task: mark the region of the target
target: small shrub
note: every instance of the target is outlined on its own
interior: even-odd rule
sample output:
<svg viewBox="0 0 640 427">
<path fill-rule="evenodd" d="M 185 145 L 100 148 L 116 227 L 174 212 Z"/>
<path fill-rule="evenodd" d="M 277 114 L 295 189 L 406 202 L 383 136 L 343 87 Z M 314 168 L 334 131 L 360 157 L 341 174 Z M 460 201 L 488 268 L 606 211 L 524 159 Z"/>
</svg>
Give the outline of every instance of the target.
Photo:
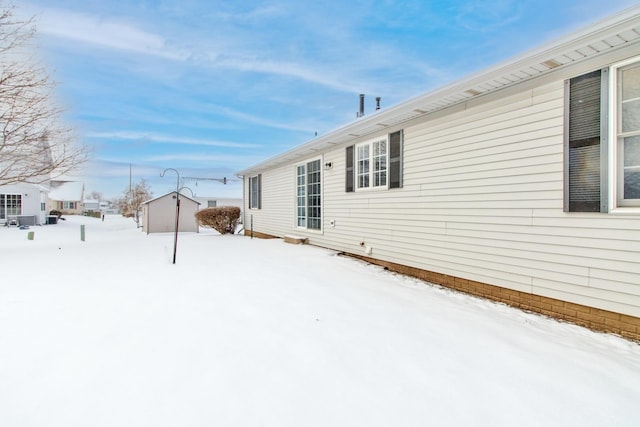
<svg viewBox="0 0 640 427">
<path fill-rule="evenodd" d="M 62 212 L 58 210 L 51 210 L 49 214 L 51 216 L 57 216 L 59 219 L 62 216 Z"/>
<path fill-rule="evenodd" d="M 199 211 L 195 214 L 196 220 L 200 226 L 204 227 L 213 228 L 221 234 L 234 233 L 237 225 L 240 219 L 240 208 L 232 206 L 223 206 L 219 207 L 206 208 Z"/>
</svg>

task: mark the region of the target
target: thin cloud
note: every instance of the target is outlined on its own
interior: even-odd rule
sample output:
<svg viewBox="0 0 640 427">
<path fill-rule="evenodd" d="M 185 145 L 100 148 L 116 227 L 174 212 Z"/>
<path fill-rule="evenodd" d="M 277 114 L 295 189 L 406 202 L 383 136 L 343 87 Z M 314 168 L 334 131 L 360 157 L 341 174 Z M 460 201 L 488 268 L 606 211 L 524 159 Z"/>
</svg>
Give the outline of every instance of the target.
<svg viewBox="0 0 640 427">
<path fill-rule="evenodd" d="M 271 4 L 273 5 L 261 6 L 257 7 L 246 12 L 235 13 L 229 12 L 220 12 L 214 13 L 214 16 L 219 19 L 230 22 L 261 22 L 265 20 L 280 16 L 284 13 L 281 5 Z"/>
<path fill-rule="evenodd" d="M 479 32 L 486 32 L 490 31 L 495 32 L 498 28 L 506 26 L 518 21 L 523 17 L 522 12 L 522 5 L 518 2 L 510 0 L 495 0 L 490 2 L 484 1 L 468 2 L 461 7 L 456 19 L 457 24 L 462 28 L 468 31 Z"/>
<path fill-rule="evenodd" d="M 262 146 L 259 144 L 252 144 L 232 142 L 208 140 L 159 134 L 146 132 L 128 131 L 118 131 L 114 132 L 95 132 L 85 135 L 89 138 L 102 139 L 111 139 L 132 140 L 151 143 L 172 144 L 198 145 L 205 146 L 211 146 L 233 148 L 257 148 Z"/>
<path fill-rule="evenodd" d="M 253 115 L 217 105 L 208 104 L 206 108 L 210 111 L 245 123 L 250 123 L 272 128 L 296 131 L 307 132 L 309 128 L 308 126 L 302 126 L 270 120 L 259 116 Z"/>
<path fill-rule="evenodd" d="M 38 31 L 43 34 L 50 35 L 88 44 L 95 45 L 106 48 L 160 57 L 167 59 L 182 61 L 188 58 L 189 54 L 175 49 L 168 46 L 166 41 L 162 36 L 142 30 L 132 25 L 112 19 L 107 19 L 61 9 L 46 8 L 37 16 Z"/>
<path fill-rule="evenodd" d="M 296 78 L 305 81 L 343 92 L 352 92 L 355 84 L 355 80 L 341 78 L 326 70 L 319 70 L 318 67 L 310 67 L 304 66 L 299 63 L 282 61 L 276 61 L 264 59 L 236 56 L 216 57 L 211 63 L 212 66 L 224 67 L 241 71 L 250 72 L 264 73 Z"/>
<path fill-rule="evenodd" d="M 134 24 L 113 18 L 80 13 L 58 8 L 42 8 L 37 14 L 38 31 L 42 34 L 125 53 L 142 54 L 182 63 L 187 62 L 206 68 L 231 70 L 292 78 L 342 92 L 353 92 L 355 86 L 367 90 L 375 85 L 371 81 L 367 83 L 367 76 L 354 69 L 345 66 L 338 69 L 327 67 L 323 61 L 315 61 L 304 57 L 299 60 L 278 60 L 278 52 L 261 50 L 259 54 L 247 50 L 246 39 L 242 34 L 231 31 L 223 39 L 216 42 L 219 46 L 214 47 L 198 42 L 195 33 L 186 38 L 192 40 L 192 45 L 180 47 L 170 44 L 163 35 L 143 30 Z M 243 15 L 245 21 L 278 14 L 278 9 L 266 7 L 253 10 Z M 371 61 L 364 58 L 354 63 L 373 63 L 378 60 L 378 55 L 373 55 Z"/>
</svg>

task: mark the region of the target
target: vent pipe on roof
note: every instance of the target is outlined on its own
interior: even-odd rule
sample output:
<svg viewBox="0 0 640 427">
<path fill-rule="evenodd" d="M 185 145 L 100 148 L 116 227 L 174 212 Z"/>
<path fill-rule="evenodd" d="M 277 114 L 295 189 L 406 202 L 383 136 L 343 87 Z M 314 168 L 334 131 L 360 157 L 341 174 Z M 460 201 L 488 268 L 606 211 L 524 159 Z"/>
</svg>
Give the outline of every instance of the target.
<svg viewBox="0 0 640 427">
<path fill-rule="evenodd" d="M 381 97 L 377 96 L 379 97 L 374 98 L 376 99 L 376 111 L 381 109 L 380 105 Z"/>
<path fill-rule="evenodd" d="M 364 116 L 364 102 L 365 94 L 360 94 L 359 97 L 360 97 L 359 108 L 359 112 L 357 113 L 357 117 L 359 118 L 363 116 Z"/>
</svg>

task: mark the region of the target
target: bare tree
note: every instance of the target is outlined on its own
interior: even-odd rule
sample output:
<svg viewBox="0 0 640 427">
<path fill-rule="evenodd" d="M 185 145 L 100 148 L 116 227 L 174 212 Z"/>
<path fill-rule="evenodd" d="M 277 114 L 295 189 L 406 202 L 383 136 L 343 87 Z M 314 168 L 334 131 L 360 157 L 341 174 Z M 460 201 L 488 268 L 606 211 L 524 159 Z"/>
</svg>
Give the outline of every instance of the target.
<svg viewBox="0 0 640 427">
<path fill-rule="evenodd" d="M 126 189 L 123 193 L 123 197 L 117 200 L 116 204 L 123 215 L 127 217 L 133 217 L 136 223 L 139 224 L 140 214 L 141 208 L 143 203 L 151 199 L 152 193 L 148 184 L 143 178 L 142 180 L 129 189 Z"/>
<path fill-rule="evenodd" d="M 44 67 L 31 57 L 32 45 L 36 31 L 34 19 L 20 20 L 14 16 L 15 7 L 0 4 L 0 185 L 22 182 L 41 183 L 58 176 L 69 173 L 86 161 L 86 149 L 73 145 L 73 135 L 71 129 L 63 125 L 61 118 L 62 110 L 54 103 L 53 90 L 55 85 Z"/>
<path fill-rule="evenodd" d="M 89 199 L 96 200 L 100 201 L 103 200 L 103 196 L 101 192 L 96 191 L 92 191 L 88 196 Z"/>
</svg>

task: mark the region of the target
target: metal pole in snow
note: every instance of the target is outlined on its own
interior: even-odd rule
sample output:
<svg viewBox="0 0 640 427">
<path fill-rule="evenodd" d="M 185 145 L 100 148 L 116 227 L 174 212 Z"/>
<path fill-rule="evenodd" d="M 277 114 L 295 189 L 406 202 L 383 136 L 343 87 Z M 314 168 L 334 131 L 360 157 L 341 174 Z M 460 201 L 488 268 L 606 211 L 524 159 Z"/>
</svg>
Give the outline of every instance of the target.
<svg viewBox="0 0 640 427">
<path fill-rule="evenodd" d="M 173 264 L 177 263 L 176 262 L 177 242 L 178 237 L 179 221 L 180 202 L 179 197 L 177 192 L 176 199 L 176 219 L 175 224 L 174 243 L 173 260 Z"/>
<path fill-rule="evenodd" d="M 179 199 L 179 186 L 180 178 L 179 173 L 176 169 L 170 168 L 166 168 L 160 175 L 162 178 L 166 172 L 166 171 L 170 170 L 176 173 L 177 177 L 176 192 L 176 212 L 175 219 L 174 240 L 173 263 L 174 264 L 176 263 L 177 241 L 178 237 L 179 217 L 180 200 Z"/>
</svg>

